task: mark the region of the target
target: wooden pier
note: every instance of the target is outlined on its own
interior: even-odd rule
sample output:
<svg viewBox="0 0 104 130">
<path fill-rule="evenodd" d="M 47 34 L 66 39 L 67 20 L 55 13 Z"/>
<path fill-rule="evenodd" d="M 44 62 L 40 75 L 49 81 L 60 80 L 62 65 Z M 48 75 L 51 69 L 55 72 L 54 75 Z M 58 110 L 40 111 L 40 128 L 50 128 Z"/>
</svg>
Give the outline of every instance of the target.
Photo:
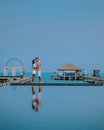
<svg viewBox="0 0 104 130">
<path fill-rule="evenodd" d="M 0 76 L 0 81 L 1 79 L 0 86 L 0 87 L 9 85 L 14 84 L 18 84 L 30 82 L 30 79 L 32 78 L 28 77 L 24 77 L 22 78 L 18 76 Z"/>
<path fill-rule="evenodd" d="M 83 80 L 86 82 L 91 83 L 99 83 L 104 84 L 104 78 L 92 76 L 83 76 Z"/>
</svg>

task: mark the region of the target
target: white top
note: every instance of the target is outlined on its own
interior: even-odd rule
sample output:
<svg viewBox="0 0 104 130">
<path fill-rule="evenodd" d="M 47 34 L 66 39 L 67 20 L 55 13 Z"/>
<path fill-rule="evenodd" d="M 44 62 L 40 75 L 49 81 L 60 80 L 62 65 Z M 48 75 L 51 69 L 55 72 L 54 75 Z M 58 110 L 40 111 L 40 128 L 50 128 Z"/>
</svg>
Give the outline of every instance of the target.
<svg viewBox="0 0 104 130">
<path fill-rule="evenodd" d="M 33 65 L 33 70 L 37 65 L 36 61 Z"/>
</svg>

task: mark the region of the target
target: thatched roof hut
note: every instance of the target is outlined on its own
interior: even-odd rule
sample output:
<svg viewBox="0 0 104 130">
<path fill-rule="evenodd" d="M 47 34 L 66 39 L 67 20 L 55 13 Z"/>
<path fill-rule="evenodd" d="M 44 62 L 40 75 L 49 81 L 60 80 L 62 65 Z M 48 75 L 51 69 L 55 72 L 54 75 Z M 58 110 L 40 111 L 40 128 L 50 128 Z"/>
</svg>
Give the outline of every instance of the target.
<svg viewBox="0 0 104 130">
<path fill-rule="evenodd" d="M 57 69 L 59 71 L 81 71 L 81 68 L 78 67 L 72 64 L 67 64 Z"/>
<path fill-rule="evenodd" d="M 80 77 L 81 68 L 78 67 L 72 64 L 67 64 L 57 69 L 59 72 L 59 76 L 63 76 L 65 78 L 63 79 L 70 78 L 68 79 L 72 78 L 77 79 Z"/>
</svg>

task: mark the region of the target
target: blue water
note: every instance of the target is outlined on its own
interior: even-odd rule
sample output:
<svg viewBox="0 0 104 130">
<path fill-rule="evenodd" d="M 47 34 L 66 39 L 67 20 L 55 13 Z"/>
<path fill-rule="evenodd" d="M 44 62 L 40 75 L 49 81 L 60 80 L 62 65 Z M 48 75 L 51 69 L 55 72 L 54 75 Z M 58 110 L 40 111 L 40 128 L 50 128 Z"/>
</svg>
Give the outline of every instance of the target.
<svg viewBox="0 0 104 130">
<path fill-rule="evenodd" d="M 104 86 L 102 87 L 96 86 L 98 87 L 90 86 L 44 86 L 42 91 L 41 94 L 41 101 L 42 103 L 39 110 L 37 111 L 32 109 L 32 90 L 31 86 L 7 86 L 5 87 L 0 87 L 0 130 L 104 130 Z M 42 75 L 45 82 L 71 82 L 69 81 L 61 81 L 51 80 L 50 75 L 51 77 L 51 73 L 47 73 Z M 38 86 L 34 86 L 33 88 L 37 95 L 38 95 Z M 31 72 L 26 75 L 31 76 Z"/>
<path fill-rule="evenodd" d="M 43 87 L 43 89 L 41 93 L 41 99 L 42 103 L 40 108 L 38 112 L 32 109 L 32 91 L 31 86 L 17 86 L 15 87 L 7 86 L 5 87 L 1 87 L 0 90 L 0 130 L 52 130 L 103 130 L 104 128 L 104 87 L 100 87 L 82 86 L 73 87 L 69 86 L 66 87 L 52 86 Z M 38 93 L 38 86 L 34 86 L 34 90 Z"/>
<path fill-rule="evenodd" d="M 83 81 L 80 81 L 76 80 L 78 81 L 74 80 L 53 80 L 51 77 L 53 76 L 53 72 L 43 72 L 42 74 L 42 78 L 45 83 L 57 83 L 55 82 L 60 83 L 70 83 L 68 82 L 73 83 L 73 82 L 76 83 L 80 82 L 81 83 L 82 82 L 83 84 Z M 32 77 L 32 72 L 27 72 L 29 73 L 25 73 L 25 76 Z M 38 80 L 38 76 L 36 74 L 36 77 L 34 81 L 35 82 L 39 81 Z M 101 73 L 101 77 L 104 78 L 104 73 Z M 15 74 L 19 76 L 21 74 L 19 73 Z M 4 76 L 3 75 L 3 71 L 1 74 L 0 72 L 0 75 Z M 8 75 L 12 75 L 9 71 Z"/>
</svg>

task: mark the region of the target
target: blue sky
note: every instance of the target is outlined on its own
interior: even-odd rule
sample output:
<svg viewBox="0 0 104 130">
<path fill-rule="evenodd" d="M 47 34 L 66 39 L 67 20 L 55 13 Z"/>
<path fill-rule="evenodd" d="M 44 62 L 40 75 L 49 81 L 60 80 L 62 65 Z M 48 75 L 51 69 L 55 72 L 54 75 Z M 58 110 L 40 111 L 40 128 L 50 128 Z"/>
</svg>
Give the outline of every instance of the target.
<svg viewBox="0 0 104 130">
<path fill-rule="evenodd" d="M 15 57 L 21 59 L 24 65 L 26 71 L 31 71 L 31 60 L 37 56 L 41 59 L 43 66 L 43 71 L 52 71 L 56 68 L 68 63 L 71 63 L 82 68 L 84 68 L 90 71 L 96 67 L 100 67 L 103 72 L 104 70 L 104 63 L 103 59 L 104 53 L 104 1 L 102 0 L 8 0 L 0 0 L 0 62 L 0 71 L 3 71 L 3 67 L 9 59 Z"/>
</svg>

